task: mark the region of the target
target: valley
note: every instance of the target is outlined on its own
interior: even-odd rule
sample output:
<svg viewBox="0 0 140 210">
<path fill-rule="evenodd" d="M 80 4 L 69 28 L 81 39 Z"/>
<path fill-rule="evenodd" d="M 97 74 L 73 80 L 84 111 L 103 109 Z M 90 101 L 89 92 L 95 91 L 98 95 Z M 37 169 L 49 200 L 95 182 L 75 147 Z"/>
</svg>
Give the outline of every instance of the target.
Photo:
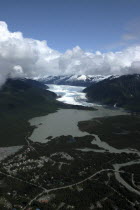
<svg viewBox="0 0 140 210">
<path fill-rule="evenodd" d="M 139 115 L 134 115 L 121 109 L 101 106 L 101 105 L 89 103 L 86 99 L 85 94 L 81 92 L 83 88 L 71 86 L 66 86 L 65 92 L 65 86 L 51 85 L 49 90 L 55 90 L 58 95 L 56 103 L 58 105 L 56 111 L 40 117 L 38 116 L 29 120 L 29 124 L 33 129 L 25 137 L 25 144 L 12 154 L 2 159 L 0 163 L 0 207 L 7 206 L 5 209 L 38 209 L 42 210 L 68 209 L 84 210 L 89 209 L 140 209 L 140 205 L 139 201 L 140 197 L 139 183 L 140 163 L 140 133 L 139 126 L 140 122 Z M 81 107 L 82 104 L 86 107 Z"/>
<path fill-rule="evenodd" d="M 0 24 L 0 210 L 140 210 L 140 0 L 59 0 L 0 0 L 0 13 L 1 17 Z"/>
</svg>

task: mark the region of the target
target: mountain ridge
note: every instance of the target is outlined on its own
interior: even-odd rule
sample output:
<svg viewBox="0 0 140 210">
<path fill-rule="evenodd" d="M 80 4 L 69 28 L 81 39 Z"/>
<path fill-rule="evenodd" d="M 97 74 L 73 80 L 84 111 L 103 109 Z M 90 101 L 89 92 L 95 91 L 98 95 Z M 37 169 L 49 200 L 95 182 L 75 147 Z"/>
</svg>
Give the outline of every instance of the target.
<svg viewBox="0 0 140 210">
<path fill-rule="evenodd" d="M 9 146 L 22 145 L 26 143 L 25 138 L 33 129 L 29 124 L 28 120 L 31 118 L 46 114 L 53 112 L 55 112 L 58 106 L 57 103 L 56 98 L 56 94 L 47 90 L 46 89 L 46 85 L 39 83 L 41 82 L 31 80 L 29 79 L 8 79 L 5 84 L 1 87 L 0 92 L 0 128 L 1 126 L 0 133 L 1 138 L 0 145 L 1 146 Z"/>
<path fill-rule="evenodd" d="M 65 75 L 61 76 L 63 75 L 55 76 L 48 76 L 41 78 L 36 78 L 36 79 L 44 84 L 49 84 L 64 85 L 79 86 L 83 86 L 85 87 L 97 82 L 98 82 L 107 78 L 110 78 L 115 77 L 117 76 L 109 75 L 105 76 L 99 75 L 86 75 L 82 74 L 84 75 Z"/>
<path fill-rule="evenodd" d="M 97 103 L 114 106 L 123 107 L 129 110 L 136 111 L 140 111 L 140 74 L 134 74 L 132 75 L 124 75 L 114 78 L 108 78 L 97 83 L 95 83 L 88 87 L 83 90 L 86 94 L 87 98 L 91 101 L 95 103 Z"/>
</svg>

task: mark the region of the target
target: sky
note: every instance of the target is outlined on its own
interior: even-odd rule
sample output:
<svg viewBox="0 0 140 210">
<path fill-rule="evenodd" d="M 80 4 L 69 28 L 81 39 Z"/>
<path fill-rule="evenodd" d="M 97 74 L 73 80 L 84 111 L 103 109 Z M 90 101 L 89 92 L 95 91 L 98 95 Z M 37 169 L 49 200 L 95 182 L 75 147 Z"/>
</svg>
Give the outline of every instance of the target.
<svg viewBox="0 0 140 210">
<path fill-rule="evenodd" d="M 140 42 L 140 29 L 139 30 L 139 38 L 135 26 L 140 28 L 140 2 L 139 0 L 0 0 L 0 20 L 5 21 L 8 25 L 10 31 L 21 31 L 25 37 L 29 37 L 40 40 L 47 40 L 49 46 L 54 49 L 63 52 L 74 47 L 78 45 L 84 50 L 93 51 L 100 50 L 104 52 L 112 50 L 114 51 L 122 48 L 130 44 Z"/>
<path fill-rule="evenodd" d="M 4 83 L 7 77 L 14 77 L 18 76 L 25 77 L 41 77 L 46 75 L 57 74 L 103 74 L 101 75 L 116 74 L 140 73 L 140 0 L 0 0 L 0 80 L 0 84 Z"/>
</svg>

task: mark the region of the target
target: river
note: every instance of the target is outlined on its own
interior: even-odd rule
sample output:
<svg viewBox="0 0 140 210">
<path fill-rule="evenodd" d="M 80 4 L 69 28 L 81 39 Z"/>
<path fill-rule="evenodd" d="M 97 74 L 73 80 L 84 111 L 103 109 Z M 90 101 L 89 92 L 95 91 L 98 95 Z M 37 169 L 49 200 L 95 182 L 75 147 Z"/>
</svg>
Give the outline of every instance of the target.
<svg viewBox="0 0 140 210">
<path fill-rule="evenodd" d="M 62 96 L 56 99 L 65 103 L 77 105 L 90 106 L 97 108 L 97 111 L 78 110 L 70 109 L 61 109 L 54 113 L 50 114 L 46 116 L 33 118 L 29 121 L 31 125 L 36 126 L 32 134 L 29 138 L 33 141 L 38 142 L 45 143 L 49 141 L 47 138 L 50 136 L 54 137 L 64 135 L 70 135 L 78 137 L 82 136 L 89 135 L 89 133 L 80 131 L 77 125 L 79 121 L 88 120 L 99 117 L 104 117 L 120 115 L 124 115 L 129 114 L 120 109 L 111 109 L 100 106 L 96 104 L 87 103 L 85 93 L 82 93 L 83 87 L 79 87 L 59 85 L 48 85 L 50 90 L 54 92 L 59 96 Z M 93 149 L 89 148 L 77 149 L 83 152 L 106 152 L 119 154 L 123 153 L 130 154 L 136 154 L 140 158 L 140 152 L 136 150 L 132 150 L 131 148 L 122 149 L 118 149 L 111 146 L 107 143 L 101 140 L 98 136 L 93 134 L 93 141 L 90 143 L 96 145 L 101 149 Z M 140 159 L 136 160 L 119 164 L 117 163 L 112 165 L 115 171 L 115 177 L 118 182 L 130 191 L 140 196 L 140 192 L 137 188 L 137 190 L 128 183 L 121 177 L 120 170 L 123 167 L 135 164 L 140 164 Z"/>
</svg>

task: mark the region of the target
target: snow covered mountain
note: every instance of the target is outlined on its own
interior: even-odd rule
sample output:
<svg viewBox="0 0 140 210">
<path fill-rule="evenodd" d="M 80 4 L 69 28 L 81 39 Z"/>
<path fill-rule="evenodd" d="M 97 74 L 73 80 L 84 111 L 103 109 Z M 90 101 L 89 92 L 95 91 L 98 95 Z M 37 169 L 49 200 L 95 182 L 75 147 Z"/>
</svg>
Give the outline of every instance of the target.
<svg viewBox="0 0 140 210">
<path fill-rule="evenodd" d="M 44 83 L 45 84 L 51 84 L 64 85 L 81 86 L 82 86 L 86 87 L 94 83 L 96 83 L 105 79 L 110 78 L 110 79 L 115 77 L 117 76 L 113 76 L 109 75 L 107 76 L 95 75 L 97 76 L 93 75 L 68 75 L 70 76 L 66 75 L 68 76 L 47 76 L 43 78 L 37 79 L 40 81 Z"/>
</svg>

